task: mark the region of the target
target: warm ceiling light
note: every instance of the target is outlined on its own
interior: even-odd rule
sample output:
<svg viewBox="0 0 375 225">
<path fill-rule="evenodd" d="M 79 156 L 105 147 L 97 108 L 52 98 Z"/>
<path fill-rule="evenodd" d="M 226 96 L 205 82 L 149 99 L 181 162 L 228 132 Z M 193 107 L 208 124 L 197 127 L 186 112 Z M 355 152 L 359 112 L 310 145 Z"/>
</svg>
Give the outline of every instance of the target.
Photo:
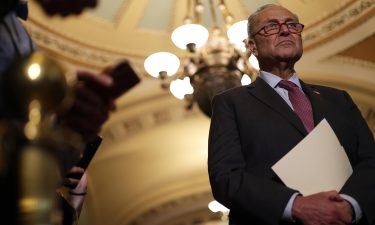
<svg viewBox="0 0 375 225">
<path fill-rule="evenodd" d="M 221 212 L 226 213 L 230 211 L 230 210 L 215 200 L 213 201 L 212 201 L 208 204 L 208 208 L 213 212 L 215 213 L 217 212 Z"/>
<path fill-rule="evenodd" d="M 180 62 L 177 56 L 171 53 L 167 52 L 157 52 L 147 57 L 144 63 L 144 67 L 147 72 L 148 73 L 152 76 L 156 78 L 158 78 L 162 73 L 166 73 L 167 76 L 171 76 L 175 74 L 179 68 Z"/>
<path fill-rule="evenodd" d="M 241 79 L 241 84 L 243 85 L 247 85 L 251 83 L 251 79 L 249 75 L 245 74 L 244 74 Z"/>
<path fill-rule="evenodd" d="M 172 42 L 179 48 L 186 50 L 183 56 L 181 69 L 173 68 L 174 72 L 179 71 L 175 76 L 167 77 L 172 74 L 165 71 L 173 66 L 171 60 L 166 60 L 165 65 L 158 61 L 154 63 L 149 62 L 152 55 L 147 58 L 145 62 L 146 71 L 152 76 L 161 78 L 163 88 L 169 88 L 172 93 L 176 98 L 186 100 L 187 104 L 187 109 L 191 109 L 193 104 L 196 103 L 204 114 L 210 117 L 212 112 L 211 101 L 214 95 L 225 90 L 242 85 L 249 84 L 254 77 L 258 73 L 249 61 L 249 51 L 246 51 L 246 47 L 244 41 L 247 36 L 247 20 L 240 21 L 232 25 L 233 17 L 224 1 L 226 0 L 218 0 L 215 5 L 213 0 L 204 0 L 209 4 L 203 4 L 203 0 L 186 0 L 187 5 L 186 15 L 184 18 L 184 25 L 176 28 L 171 35 Z M 207 29 L 200 24 L 204 12 L 210 13 L 212 25 L 209 33 Z M 149 69 L 147 64 L 152 64 L 155 68 Z M 221 21 L 218 20 L 217 13 L 221 14 Z M 203 9 L 207 5 L 209 10 Z M 219 10 L 214 8 L 219 6 Z M 226 32 L 229 37 L 225 36 Z"/>
<path fill-rule="evenodd" d="M 29 78 L 29 79 L 34 80 L 36 80 L 39 76 L 40 78 L 41 71 L 41 67 L 39 63 L 34 63 L 32 64 L 28 67 L 28 69 L 27 74 Z"/>
<path fill-rule="evenodd" d="M 228 37 L 230 42 L 237 46 L 238 48 L 242 48 L 245 47 L 245 42 L 243 41 L 247 39 L 247 20 L 243 20 L 235 23 L 228 29 L 227 34 Z"/>
<path fill-rule="evenodd" d="M 183 78 L 185 79 L 177 79 L 171 82 L 170 85 L 170 90 L 173 95 L 177 98 L 181 100 L 185 98 L 183 97 L 188 94 L 193 94 L 194 91 L 193 88 L 190 83 L 190 78 L 188 77 Z"/>
<path fill-rule="evenodd" d="M 259 65 L 259 63 L 256 57 L 252 54 L 251 55 L 249 58 L 249 61 L 252 67 L 256 69 L 256 70 L 260 70 Z"/>
<path fill-rule="evenodd" d="M 186 49 L 189 43 L 190 44 L 195 44 L 195 47 L 198 48 L 202 47 L 207 41 L 209 36 L 209 32 L 208 31 L 204 26 L 197 24 L 186 24 L 176 28 L 173 32 L 171 36 L 171 38 L 174 44 L 181 49 Z"/>
</svg>

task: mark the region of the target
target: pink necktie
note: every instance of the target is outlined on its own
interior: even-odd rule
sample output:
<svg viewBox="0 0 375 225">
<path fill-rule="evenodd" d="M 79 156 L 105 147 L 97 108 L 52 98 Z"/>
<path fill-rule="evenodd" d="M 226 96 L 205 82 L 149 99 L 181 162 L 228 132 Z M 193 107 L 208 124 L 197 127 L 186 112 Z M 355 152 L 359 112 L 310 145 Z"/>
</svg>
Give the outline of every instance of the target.
<svg viewBox="0 0 375 225">
<path fill-rule="evenodd" d="M 305 95 L 299 88 L 297 85 L 292 82 L 286 80 L 282 80 L 279 82 L 279 86 L 287 90 L 288 90 L 288 94 L 289 98 L 293 106 L 295 113 L 298 115 L 307 131 L 310 132 L 314 127 L 314 123 L 311 104 L 309 100 Z"/>
</svg>

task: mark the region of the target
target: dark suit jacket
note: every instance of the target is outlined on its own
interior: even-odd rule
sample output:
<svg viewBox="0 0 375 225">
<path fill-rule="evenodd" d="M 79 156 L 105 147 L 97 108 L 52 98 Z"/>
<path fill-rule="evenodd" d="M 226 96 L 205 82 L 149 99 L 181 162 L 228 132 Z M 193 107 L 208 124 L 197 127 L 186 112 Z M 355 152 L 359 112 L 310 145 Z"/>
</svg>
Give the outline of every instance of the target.
<svg viewBox="0 0 375 225">
<path fill-rule="evenodd" d="M 230 208 L 230 224 L 267 224 L 271 225 L 284 224 L 281 219 L 284 210 L 292 194 L 296 191 L 286 187 L 272 170 L 271 166 L 281 158 L 307 135 L 302 123 L 296 114 L 276 92 L 262 79 L 258 79 L 250 85 L 232 89 L 215 96 L 212 102 L 213 111 L 209 137 L 208 162 L 208 168 L 211 187 L 215 199 Z M 354 171 L 340 192 L 351 196 L 357 200 L 361 207 L 364 214 L 362 224 L 375 224 L 375 146 L 373 136 L 360 112 L 350 97 L 346 92 L 332 88 L 305 84 L 301 80 L 302 88 L 312 103 L 315 125 L 325 117 L 338 137 L 348 156 Z"/>
</svg>

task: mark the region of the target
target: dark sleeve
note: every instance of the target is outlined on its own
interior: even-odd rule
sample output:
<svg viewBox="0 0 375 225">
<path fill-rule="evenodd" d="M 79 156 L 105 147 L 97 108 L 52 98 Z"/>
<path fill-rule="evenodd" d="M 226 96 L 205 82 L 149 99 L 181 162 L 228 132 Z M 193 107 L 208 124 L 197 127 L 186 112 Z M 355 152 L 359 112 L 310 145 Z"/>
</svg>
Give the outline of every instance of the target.
<svg viewBox="0 0 375 225">
<path fill-rule="evenodd" d="M 349 95 L 345 91 L 344 94 L 351 112 L 351 119 L 354 123 L 354 131 L 356 135 L 355 145 L 357 156 L 357 161 L 353 167 L 353 173 L 344 186 L 341 191 L 343 193 L 351 196 L 356 199 L 360 206 L 364 215 L 364 219 L 368 221 L 368 224 L 375 224 L 375 144 L 373 135 L 361 113 Z"/>
<path fill-rule="evenodd" d="M 239 125 L 240 121 L 237 121 L 235 109 L 231 100 L 220 95 L 213 98 L 212 106 L 213 110 L 210 127 L 208 149 L 208 169 L 211 188 L 215 199 L 231 210 L 230 214 L 234 213 L 244 220 L 251 222 L 258 221 L 265 224 L 278 224 L 281 218 L 288 201 L 295 191 L 288 188 L 281 184 L 269 179 L 253 175 L 250 171 L 246 171 L 246 162 L 242 150 Z"/>
<path fill-rule="evenodd" d="M 0 19 L 1 19 L 8 13 L 17 5 L 18 1 L 19 0 L 2 0 L 0 10 Z"/>
<path fill-rule="evenodd" d="M 5 16 L 0 19 L 0 81 L 0 94 L 3 90 L 2 88 L 3 82 L 3 78 L 4 74 L 11 64 L 15 62 L 18 58 L 30 55 L 36 49 L 35 45 L 14 12 L 10 12 Z M 2 98 L 2 94 L 0 96 L 0 116 L 3 115 L 4 109 L 5 111 L 4 101 Z"/>
<path fill-rule="evenodd" d="M 63 220 L 62 225 L 71 225 L 76 224 L 78 217 L 77 213 L 75 210 L 63 197 L 59 196 L 59 197 L 61 204 L 61 210 L 63 214 Z"/>
</svg>

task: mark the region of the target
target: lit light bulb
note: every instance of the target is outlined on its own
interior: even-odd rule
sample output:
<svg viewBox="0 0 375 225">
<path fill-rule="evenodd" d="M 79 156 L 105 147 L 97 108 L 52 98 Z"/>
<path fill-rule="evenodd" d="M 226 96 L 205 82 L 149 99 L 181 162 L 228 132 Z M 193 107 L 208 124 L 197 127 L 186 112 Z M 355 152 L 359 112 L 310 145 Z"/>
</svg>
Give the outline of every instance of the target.
<svg viewBox="0 0 375 225">
<path fill-rule="evenodd" d="M 171 53 L 167 52 L 158 52 L 148 56 L 144 62 L 144 67 L 147 72 L 148 73 L 152 76 L 156 78 L 160 76 L 160 72 L 166 72 L 168 76 L 171 76 L 175 74 L 179 68 L 180 62 L 177 56 Z"/>
<path fill-rule="evenodd" d="M 208 207 L 212 212 L 216 213 L 217 212 L 221 212 L 226 213 L 224 212 L 229 212 L 230 210 L 218 202 L 214 200 L 215 201 L 211 201 L 208 205 Z"/>
<path fill-rule="evenodd" d="M 173 95 L 177 98 L 181 100 L 183 99 L 186 94 L 191 94 L 195 91 L 194 90 L 190 83 L 190 78 L 188 77 L 183 78 L 185 79 L 177 79 L 171 82 L 170 86 L 170 90 Z"/>
<path fill-rule="evenodd" d="M 252 54 L 251 55 L 249 58 L 249 61 L 252 67 L 257 70 L 260 70 L 259 65 L 259 63 L 256 57 Z"/>
<path fill-rule="evenodd" d="M 200 48 L 201 47 L 207 42 L 209 35 L 209 33 L 207 29 L 203 26 L 199 24 L 186 24 L 176 28 L 173 32 L 171 36 L 171 38 L 174 44 L 181 49 L 186 49 L 188 44 L 195 44 L 196 48 Z"/>
<path fill-rule="evenodd" d="M 241 84 L 243 85 L 247 85 L 251 83 L 251 79 L 249 75 L 245 74 L 244 74 L 241 79 Z"/>
<path fill-rule="evenodd" d="M 245 46 L 244 40 L 247 38 L 247 20 L 243 20 L 235 23 L 228 29 L 227 34 L 228 38 L 230 41 L 232 43 L 238 48 L 242 50 Z"/>
<path fill-rule="evenodd" d="M 28 68 L 27 75 L 31 80 L 35 80 L 40 76 L 41 72 L 41 68 L 40 64 L 36 63 L 31 64 Z"/>
</svg>

